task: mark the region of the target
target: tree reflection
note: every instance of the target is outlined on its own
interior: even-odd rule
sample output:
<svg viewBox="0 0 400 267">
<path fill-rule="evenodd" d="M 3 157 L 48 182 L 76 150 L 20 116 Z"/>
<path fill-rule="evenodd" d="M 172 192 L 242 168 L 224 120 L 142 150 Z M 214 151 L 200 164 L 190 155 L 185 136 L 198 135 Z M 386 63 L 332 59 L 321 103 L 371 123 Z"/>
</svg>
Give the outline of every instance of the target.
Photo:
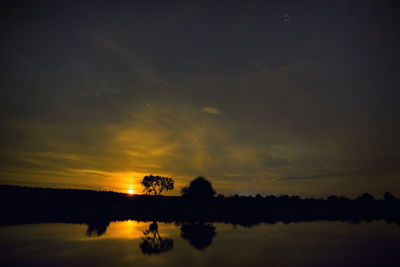
<svg viewBox="0 0 400 267">
<path fill-rule="evenodd" d="M 212 241 L 212 240 L 216 234 L 216 229 L 214 225 L 212 224 L 207 224 L 203 222 L 194 222 L 190 223 L 183 223 L 181 226 L 181 236 L 183 239 L 187 239 L 191 245 L 195 248 L 199 250 L 202 250 L 206 248 L 211 245 Z"/>
<path fill-rule="evenodd" d="M 99 221 L 94 221 L 89 223 L 88 226 L 86 233 L 86 234 L 88 237 L 99 236 L 104 235 L 110 222 L 109 221 L 101 220 L 97 220 Z"/>
<path fill-rule="evenodd" d="M 150 224 L 149 228 L 144 231 L 143 230 L 144 238 L 143 236 L 142 241 L 139 245 L 140 250 L 141 249 L 142 253 L 147 255 L 158 254 L 170 251 L 173 247 L 173 240 L 169 238 L 162 238 L 159 233 L 158 230 L 158 225 L 156 221 L 155 221 L 151 224 Z"/>
</svg>

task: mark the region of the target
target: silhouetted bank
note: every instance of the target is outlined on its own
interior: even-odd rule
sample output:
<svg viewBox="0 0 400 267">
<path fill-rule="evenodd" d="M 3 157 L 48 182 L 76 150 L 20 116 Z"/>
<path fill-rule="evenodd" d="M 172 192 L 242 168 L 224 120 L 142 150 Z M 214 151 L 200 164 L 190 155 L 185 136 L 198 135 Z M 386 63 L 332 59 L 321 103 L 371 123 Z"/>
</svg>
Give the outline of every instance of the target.
<svg viewBox="0 0 400 267">
<path fill-rule="evenodd" d="M 238 195 L 227 197 L 221 196 L 198 199 L 194 198 L 141 195 L 129 195 L 121 193 L 100 191 L 65 189 L 51 189 L 0 185 L 0 191 L 1 225 L 49 222 L 60 222 L 83 223 L 88 224 L 87 235 L 100 235 L 107 227 L 110 221 L 128 220 L 187 223 L 182 225 L 182 235 L 190 241 L 190 231 L 193 227 L 206 227 L 208 222 L 224 222 L 249 226 L 259 223 L 293 222 L 323 220 L 339 220 L 354 223 L 379 219 L 384 219 L 389 223 L 394 222 L 400 225 L 400 216 L 398 212 L 400 205 L 400 199 L 394 197 L 389 193 L 385 194 L 384 199 L 375 200 L 373 196 L 366 193 L 353 200 L 342 197 L 332 196 L 326 199 L 302 199 L 297 196 L 265 196 L 247 197 Z M 158 248 L 161 252 L 173 244 L 157 240 L 150 236 L 142 248 L 150 253 L 150 245 L 159 241 Z M 200 249 L 202 244 L 197 244 Z M 200 224 L 196 226 L 195 222 Z"/>
</svg>

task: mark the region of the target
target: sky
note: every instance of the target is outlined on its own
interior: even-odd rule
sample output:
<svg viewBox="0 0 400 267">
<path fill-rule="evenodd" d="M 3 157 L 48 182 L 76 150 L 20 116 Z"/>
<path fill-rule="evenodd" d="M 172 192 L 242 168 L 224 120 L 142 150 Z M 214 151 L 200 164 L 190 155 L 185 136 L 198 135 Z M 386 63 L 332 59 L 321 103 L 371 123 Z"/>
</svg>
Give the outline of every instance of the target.
<svg viewBox="0 0 400 267">
<path fill-rule="evenodd" d="M 396 1 L 85 1 L 1 1 L 0 32 L 0 94 L 0 184 L 66 188 L 81 188 L 126 192 L 130 188 L 141 194 L 140 180 L 147 174 L 167 176 L 175 179 L 175 189 L 166 195 L 180 195 L 180 188 L 199 175 L 208 177 L 218 193 L 227 195 L 286 194 L 307 197 L 325 197 L 333 194 L 354 197 L 366 191 L 380 198 L 386 190 L 400 197 L 400 117 L 399 92 L 400 26 Z"/>
</svg>

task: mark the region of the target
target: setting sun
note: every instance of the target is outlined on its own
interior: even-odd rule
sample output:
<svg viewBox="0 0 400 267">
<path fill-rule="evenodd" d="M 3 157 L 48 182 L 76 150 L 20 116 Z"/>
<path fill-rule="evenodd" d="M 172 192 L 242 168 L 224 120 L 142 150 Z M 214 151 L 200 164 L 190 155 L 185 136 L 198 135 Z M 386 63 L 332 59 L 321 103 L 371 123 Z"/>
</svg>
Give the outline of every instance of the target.
<svg viewBox="0 0 400 267">
<path fill-rule="evenodd" d="M 134 194 L 134 190 L 133 189 L 129 189 L 128 191 L 128 195 L 129 194 L 133 195 Z"/>
</svg>

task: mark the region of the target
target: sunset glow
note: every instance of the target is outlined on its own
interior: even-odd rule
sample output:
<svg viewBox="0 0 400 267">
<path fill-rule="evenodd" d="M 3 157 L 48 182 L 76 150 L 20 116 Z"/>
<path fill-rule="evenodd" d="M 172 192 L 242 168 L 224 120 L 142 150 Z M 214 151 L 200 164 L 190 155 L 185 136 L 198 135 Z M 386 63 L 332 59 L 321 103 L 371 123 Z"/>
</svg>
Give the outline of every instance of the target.
<svg viewBox="0 0 400 267">
<path fill-rule="evenodd" d="M 377 196 L 389 190 L 396 195 L 400 194 L 399 115 L 399 50 L 397 16 L 393 8 L 376 0 L 365 6 L 354 3 L 354 7 L 335 3 L 307 8 L 302 4 L 264 1 L 234 1 L 228 5 L 213 1 L 163 1 L 165 7 L 128 1 L 124 4 L 109 3 L 106 8 L 77 3 L 59 4 L 65 1 L 44 1 L 33 13 L 28 6 L 6 1 L 9 14 L 3 17 L 4 33 L 1 66 L 1 106 L 0 184 L 40 187 L 106 190 L 132 194 L 144 194 L 140 183 L 144 176 L 151 174 L 174 178 L 176 184 L 173 190 L 161 194 L 179 196 L 181 187 L 200 174 L 212 180 L 218 193 L 226 195 L 286 194 L 307 197 L 325 197 L 335 194 L 354 197 L 365 191 Z"/>
<path fill-rule="evenodd" d="M 134 194 L 134 190 L 133 189 L 129 189 L 128 192 L 128 194 L 133 195 Z"/>
</svg>

